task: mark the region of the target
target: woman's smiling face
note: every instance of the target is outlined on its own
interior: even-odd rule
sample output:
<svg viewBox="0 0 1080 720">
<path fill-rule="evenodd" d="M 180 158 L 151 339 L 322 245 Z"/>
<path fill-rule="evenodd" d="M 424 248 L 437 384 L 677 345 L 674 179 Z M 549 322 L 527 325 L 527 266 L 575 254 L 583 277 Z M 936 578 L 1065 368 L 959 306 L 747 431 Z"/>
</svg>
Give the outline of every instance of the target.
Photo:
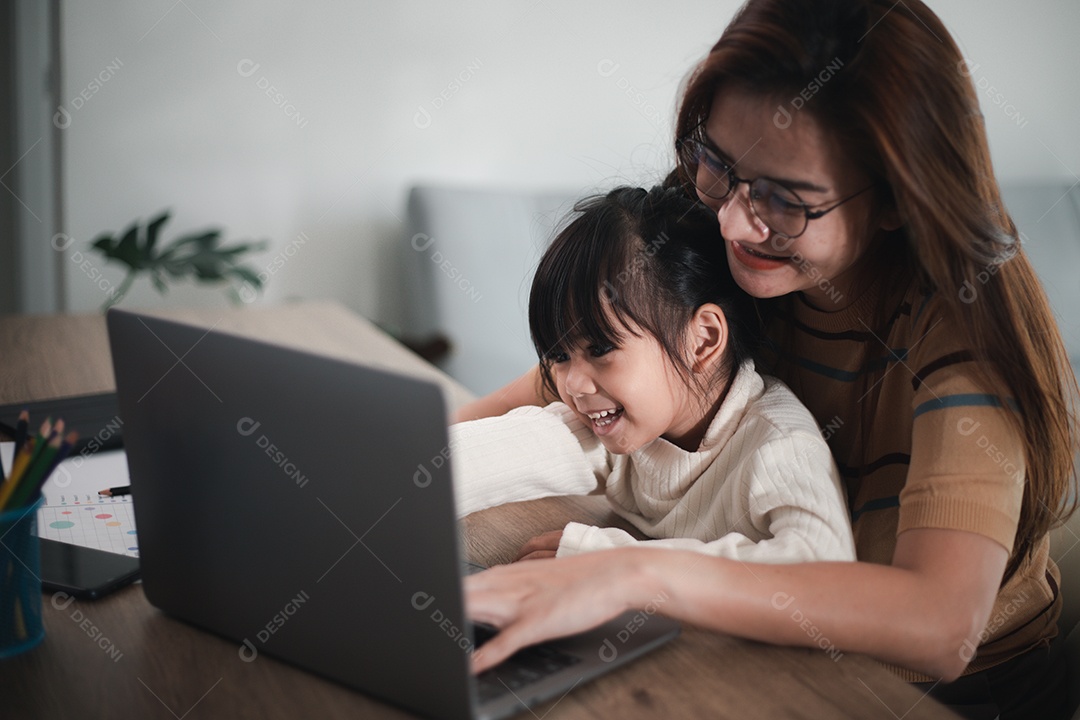
<svg viewBox="0 0 1080 720">
<path fill-rule="evenodd" d="M 874 192 L 862 192 L 824 216 L 809 221 L 804 232 L 793 240 L 770 231 L 753 212 L 749 203 L 749 186 L 742 182 L 722 201 L 698 193 L 700 200 L 717 212 L 733 277 L 744 290 L 754 297 L 767 298 L 800 291 L 814 304 L 824 310 L 840 309 L 853 301 L 852 285 L 866 261 L 880 223 L 874 221 Z M 705 129 L 705 146 L 730 167 L 739 179 L 767 178 L 794 190 L 811 211 L 825 209 L 871 185 L 871 180 L 847 156 L 839 142 L 830 137 L 808 112 L 796 112 L 787 128 L 773 124 L 776 102 L 748 92 L 730 89 L 716 94 Z"/>
</svg>

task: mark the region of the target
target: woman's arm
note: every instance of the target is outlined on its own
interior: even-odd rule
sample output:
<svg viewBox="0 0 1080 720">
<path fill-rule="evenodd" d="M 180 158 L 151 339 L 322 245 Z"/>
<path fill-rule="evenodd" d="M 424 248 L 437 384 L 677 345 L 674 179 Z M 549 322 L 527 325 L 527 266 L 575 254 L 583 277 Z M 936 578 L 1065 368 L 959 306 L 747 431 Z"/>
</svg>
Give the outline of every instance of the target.
<svg viewBox="0 0 1080 720">
<path fill-rule="evenodd" d="M 535 366 L 524 374 L 502 388 L 459 408 L 453 415 L 454 423 L 501 415 L 517 407 L 528 405 L 545 405 L 558 399 L 547 395 L 543 390 L 538 366 Z"/>
<path fill-rule="evenodd" d="M 971 659 L 990 614 L 1007 560 L 1006 548 L 981 535 L 957 530 L 921 529 L 904 531 L 898 538 L 892 566 L 863 563 L 749 564 L 677 550 L 625 548 L 570 557 L 502 566 L 465 578 L 467 608 L 471 619 L 492 624 L 503 630 L 474 656 L 474 669 L 479 672 L 501 661 L 522 646 L 586 630 L 628 609 L 654 604 L 664 614 L 689 623 L 743 637 L 779 644 L 821 648 L 823 641 L 845 652 L 858 652 L 948 681 L 958 677 Z"/>
</svg>

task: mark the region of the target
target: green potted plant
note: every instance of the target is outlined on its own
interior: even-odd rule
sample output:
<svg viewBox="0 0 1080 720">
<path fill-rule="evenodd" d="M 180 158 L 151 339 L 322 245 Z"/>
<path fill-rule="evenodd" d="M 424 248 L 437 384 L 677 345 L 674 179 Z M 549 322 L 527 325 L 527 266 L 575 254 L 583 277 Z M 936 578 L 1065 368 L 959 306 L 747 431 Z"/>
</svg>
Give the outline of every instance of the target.
<svg viewBox="0 0 1080 720">
<path fill-rule="evenodd" d="M 265 249 L 267 241 L 250 241 L 227 246 L 222 246 L 222 230 L 212 229 L 183 235 L 162 246 L 158 244 L 159 232 L 171 215 L 166 209 L 142 227 L 137 220 L 121 234 L 104 233 L 96 238 L 91 247 L 103 255 L 106 261 L 115 261 L 127 266 L 127 273 L 115 292 L 111 293 L 101 308 L 104 311 L 121 301 L 140 274 L 148 275 L 160 294 L 167 293 L 169 283 L 189 278 L 204 284 L 228 284 L 227 292 L 234 303 L 242 303 L 240 289 L 247 285 L 254 292 L 261 291 L 263 281 L 252 268 L 238 263 L 245 254 Z"/>
</svg>

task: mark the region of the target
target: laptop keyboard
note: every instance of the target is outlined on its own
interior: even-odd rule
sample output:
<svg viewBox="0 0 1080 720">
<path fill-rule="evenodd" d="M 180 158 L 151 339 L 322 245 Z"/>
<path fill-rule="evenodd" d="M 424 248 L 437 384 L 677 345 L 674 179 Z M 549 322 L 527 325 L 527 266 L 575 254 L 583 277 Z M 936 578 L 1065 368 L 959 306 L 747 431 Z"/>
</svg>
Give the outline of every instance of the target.
<svg viewBox="0 0 1080 720">
<path fill-rule="evenodd" d="M 483 703 L 512 692 L 516 694 L 522 688 L 580 662 L 579 657 L 542 645 L 537 645 L 520 650 L 498 666 L 482 673 L 476 677 L 479 701 Z M 475 646 L 480 647 L 498 632 L 493 628 L 483 625 L 475 625 L 473 629 Z"/>
</svg>

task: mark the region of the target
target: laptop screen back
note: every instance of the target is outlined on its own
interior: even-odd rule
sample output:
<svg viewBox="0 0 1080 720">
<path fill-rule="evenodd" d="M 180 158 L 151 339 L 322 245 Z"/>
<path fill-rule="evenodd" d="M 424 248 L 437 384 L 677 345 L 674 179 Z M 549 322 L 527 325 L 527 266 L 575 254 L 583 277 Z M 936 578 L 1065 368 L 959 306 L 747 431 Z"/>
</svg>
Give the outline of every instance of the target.
<svg viewBox="0 0 1080 720">
<path fill-rule="evenodd" d="M 240 660 L 256 661 L 265 652 L 426 715 L 469 717 L 471 688 L 458 563 L 457 530 L 447 456 L 446 410 L 440 389 L 428 382 L 131 312 L 112 310 L 108 323 L 140 542 L 144 589 L 150 602 L 170 614 L 236 641 Z"/>
</svg>

